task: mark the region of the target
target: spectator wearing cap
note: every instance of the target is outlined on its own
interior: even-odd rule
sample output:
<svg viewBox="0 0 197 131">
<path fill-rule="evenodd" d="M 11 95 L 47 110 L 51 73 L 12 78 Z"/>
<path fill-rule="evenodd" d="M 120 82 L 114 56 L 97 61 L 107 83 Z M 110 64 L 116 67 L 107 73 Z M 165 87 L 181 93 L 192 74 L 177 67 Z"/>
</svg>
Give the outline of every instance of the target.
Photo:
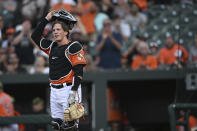
<svg viewBox="0 0 197 131">
<path fill-rule="evenodd" d="M 97 50 L 99 54 L 100 60 L 99 64 L 98 64 L 100 68 L 107 69 L 114 69 L 121 68 L 121 62 L 120 64 L 121 59 L 121 55 L 120 51 L 122 47 L 122 44 L 123 40 L 121 34 L 118 32 L 113 32 L 112 29 L 111 23 L 110 19 L 105 19 L 103 22 L 103 28 L 102 33 L 98 36 L 96 44 L 96 50 Z"/>
<path fill-rule="evenodd" d="M 10 28 L 6 29 L 6 39 L 2 42 L 1 47 L 4 48 L 8 49 L 8 53 L 11 53 L 15 51 L 15 49 L 13 44 L 15 29 L 13 28 Z"/>
<path fill-rule="evenodd" d="M 13 105 L 11 96 L 3 91 L 3 85 L 1 81 L 0 84 L 0 102 L 1 100 L 0 105 L 0 117 L 9 117 L 14 116 L 14 107 Z M 13 131 L 12 129 L 12 125 L 0 125 L 0 130 L 3 131 Z"/>
<path fill-rule="evenodd" d="M 139 55 L 136 55 L 134 58 L 132 63 L 131 64 L 131 68 L 134 70 L 141 69 L 139 70 L 144 70 L 157 69 L 158 65 L 157 64 L 157 59 L 153 56 L 148 54 L 149 49 L 147 43 L 143 42 L 140 42 L 137 48 L 137 49 L 139 53 Z"/>
<path fill-rule="evenodd" d="M 39 97 L 35 97 L 32 101 L 32 111 L 28 113 L 31 114 L 35 115 L 42 114 L 46 114 L 46 111 L 44 110 L 45 104 L 43 99 Z M 35 125 L 27 125 L 26 127 L 26 131 L 46 131 L 46 125 L 44 124 L 37 124 Z"/>
<path fill-rule="evenodd" d="M 177 44 L 176 45 L 172 37 L 170 36 L 166 38 L 165 43 L 165 47 L 164 47 L 160 49 L 158 58 L 160 66 L 161 66 L 161 68 L 166 65 L 171 67 L 174 68 L 182 68 L 184 64 L 185 65 L 188 60 L 188 56 L 189 57 L 187 50 L 182 46 Z"/>
</svg>

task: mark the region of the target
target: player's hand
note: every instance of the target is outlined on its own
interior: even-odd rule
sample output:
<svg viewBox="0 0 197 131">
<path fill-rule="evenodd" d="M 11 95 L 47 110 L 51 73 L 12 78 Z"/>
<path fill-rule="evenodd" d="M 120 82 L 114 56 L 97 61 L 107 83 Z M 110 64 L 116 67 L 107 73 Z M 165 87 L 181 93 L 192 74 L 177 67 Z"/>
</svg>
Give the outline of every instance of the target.
<svg viewBox="0 0 197 131">
<path fill-rule="evenodd" d="M 75 91 L 71 90 L 68 98 L 68 104 L 70 104 L 74 103 L 76 95 L 76 92 L 78 91 Z"/>
<path fill-rule="evenodd" d="M 49 21 L 51 20 L 53 15 L 55 11 L 53 10 L 54 11 L 50 11 L 45 18 Z"/>
</svg>

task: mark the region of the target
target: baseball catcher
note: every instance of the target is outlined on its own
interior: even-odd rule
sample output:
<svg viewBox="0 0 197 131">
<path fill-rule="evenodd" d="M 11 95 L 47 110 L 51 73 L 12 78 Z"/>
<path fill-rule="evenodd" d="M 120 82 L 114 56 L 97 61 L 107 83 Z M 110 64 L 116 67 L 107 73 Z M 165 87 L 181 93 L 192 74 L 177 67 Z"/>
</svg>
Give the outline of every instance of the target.
<svg viewBox="0 0 197 131">
<path fill-rule="evenodd" d="M 81 83 L 83 75 L 83 68 L 86 64 L 86 61 L 84 57 L 84 52 L 81 44 L 77 41 L 69 40 L 69 30 L 73 30 L 72 29 L 77 22 L 77 20 L 70 13 L 64 10 L 60 10 L 56 11 L 52 11 L 48 13 L 46 17 L 42 19 L 32 34 L 32 39 L 40 48 L 44 52 L 49 56 L 49 75 L 51 91 L 50 94 L 50 103 L 51 115 L 52 119 L 51 124 L 54 129 L 60 131 L 77 131 L 78 129 L 79 118 L 84 115 L 84 108 L 81 102 Z M 52 28 L 53 40 L 46 39 L 42 37 L 42 33 L 46 24 L 52 21 Z"/>
</svg>

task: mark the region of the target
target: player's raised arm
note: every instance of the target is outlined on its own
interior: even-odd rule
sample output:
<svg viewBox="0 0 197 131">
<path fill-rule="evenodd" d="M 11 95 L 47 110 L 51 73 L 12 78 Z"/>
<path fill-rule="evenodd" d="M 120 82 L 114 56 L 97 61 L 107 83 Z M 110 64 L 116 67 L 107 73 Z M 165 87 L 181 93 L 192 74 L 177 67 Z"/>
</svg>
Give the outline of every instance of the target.
<svg viewBox="0 0 197 131">
<path fill-rule="evenodd" d="M 42 38 L 42 34 L 45 27 L 48 22 L 51 21 L 53 14 L 54 11 L 50 11 L 52 12 L 49 12 L 45 18 L 41 19 L 40 23 L 38 25 L 33 32 L 31 36 L 32 40 L 40 47 L 43 48 L 41 46 Z M 44 44 L 43 45 L 44 48 L 46 45 L 46 48 L 48 44 L 48 47 L 51 43 L 51 41 L 45 40 Z"/>
</svg>

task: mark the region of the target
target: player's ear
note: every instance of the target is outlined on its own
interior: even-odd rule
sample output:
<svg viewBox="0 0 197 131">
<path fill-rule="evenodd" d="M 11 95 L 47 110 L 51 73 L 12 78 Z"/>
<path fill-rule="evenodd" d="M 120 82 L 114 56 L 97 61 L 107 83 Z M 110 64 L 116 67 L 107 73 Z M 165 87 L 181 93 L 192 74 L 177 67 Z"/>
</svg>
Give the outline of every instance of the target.
<svg viewBox="0 0 197 131">
<path fill-rule="evenodd" d="M 64 31 L 64 35 L 67 36 L 68 32 L 66 31 Z"/>
</svg>

